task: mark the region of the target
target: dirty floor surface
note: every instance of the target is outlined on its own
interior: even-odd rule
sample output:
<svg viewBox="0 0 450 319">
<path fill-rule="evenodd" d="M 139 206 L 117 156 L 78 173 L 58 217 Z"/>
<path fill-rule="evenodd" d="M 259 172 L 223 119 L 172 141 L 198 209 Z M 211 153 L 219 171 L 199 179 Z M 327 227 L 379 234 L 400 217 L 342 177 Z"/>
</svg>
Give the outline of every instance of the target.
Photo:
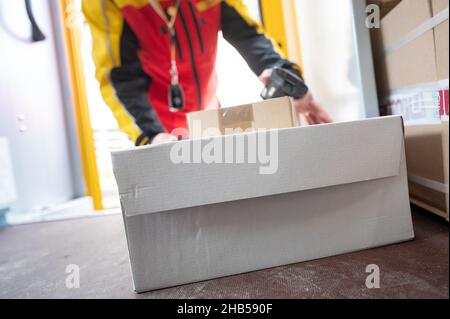
<svg viewBox="0 0 450 319">
<path fill-rule="evenodd" d="M 0 298 L 449 298 L 449 233 L 448 224 L 414 207 L 413 219 L 416 239 L 409 242 L 333 257 L 196 283 L 137 295 L 132 290 L 131 276 L 122 219 L 119 215 L 15 226 L 0 230 Z M 379 289 L 366 289 L 366 267 L 369 263 L 379 265 L 381 280 Z M 74 263 L 80 267 L 80 289 L 66 289 L 66 266 Z"/>
</svg>

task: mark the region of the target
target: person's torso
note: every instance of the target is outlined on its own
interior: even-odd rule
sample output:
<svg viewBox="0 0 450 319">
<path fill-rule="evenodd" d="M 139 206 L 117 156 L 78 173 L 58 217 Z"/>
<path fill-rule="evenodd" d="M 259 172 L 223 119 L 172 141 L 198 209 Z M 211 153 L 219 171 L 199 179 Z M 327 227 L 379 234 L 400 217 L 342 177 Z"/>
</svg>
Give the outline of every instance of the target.
<svg viewBox="0 0 450 319">
<path fill-rule="evenodd" d="M 116 0 L 127 23 L 137 37 L 140 47 L 138 55 L 144 70 L 152 79 L 149 94 L 150 101 L 165 128 L 169 131 L 179 127 L 186 127 L 185 120 L 185 113 L 188 112 L 218 107 L 218 102 L 215 94 L 217 87 L 217 77 L 215 71 L 218 35 L 220 27 L 220 0 L 181 0 L 174 26 L 176 37 L 175 45 L 176 49 L 176 59 L 180 84 L 184 90 L 185 106 L 183 112 L 170 112 L 168 105 L 168 88 L 171 81 L 170 70 L 171 66 L 170 51 L 170 32 L 165 22 L 158 14 L 148 0 Z M 166 9 L 174 3 L 170 0 L 162 0 L 160 5 Z"/>
</svg>

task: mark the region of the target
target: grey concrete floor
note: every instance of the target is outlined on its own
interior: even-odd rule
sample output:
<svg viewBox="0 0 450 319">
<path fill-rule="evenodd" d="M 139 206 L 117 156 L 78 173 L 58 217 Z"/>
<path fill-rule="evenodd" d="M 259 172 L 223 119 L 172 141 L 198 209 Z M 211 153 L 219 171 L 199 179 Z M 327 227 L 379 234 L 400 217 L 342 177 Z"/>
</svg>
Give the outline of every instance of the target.
<svg viewBox="0 0 450 319">
<path fill-rule="evenodd" d="M 332 257 L 186 285 L 136 295 L 132 289 L 131 276 L 122 219 L 119 215 L 16 226 L 0 230 L 0 298 L 449 298 L 449 233 L 448 224 L 415 208 L 413 218 L 416 237 L 414 241 Z M 368 264 L 376 264 L 380 267 L 381 280 L 379 289 L 367 289 L 365 285 L 366 276 L 365 269 Z M 80 288 L 67 289 L 65 283 L 67 275 L 66 268 L 70 263 L 80 266 Z"/>
</svg>

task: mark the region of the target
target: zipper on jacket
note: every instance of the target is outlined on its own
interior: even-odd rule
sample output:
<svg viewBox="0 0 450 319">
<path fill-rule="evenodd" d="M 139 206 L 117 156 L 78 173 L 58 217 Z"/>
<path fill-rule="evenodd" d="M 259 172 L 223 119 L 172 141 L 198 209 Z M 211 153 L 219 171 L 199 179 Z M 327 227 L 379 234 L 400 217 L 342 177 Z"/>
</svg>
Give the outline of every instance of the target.
<svg viewBox="0 0 450 319">
<path fill-rule="evenodd" d="M 179 11 L 179 15 L 188 44 L 190 55 L 191 66 L 192 68 L 194 79 L 196 83 L 197 92 L 197 96 L 198 102 L 197 101 L 198 110 L 201 110 L 201 90 L 199 78 L 195 60 L 194 51 L 192 45 L 191 37 L 190 37 L 187 26 L 184 16 L 182 8 L 180 6 Z"/>
<path fill-rule="evenodd" d="M 189 7 L 192 18 L 193 19 L 196 31 L 200 46 L 200 50 L 202 54 L 204 51 L 204 45 L 202 36 L 200 28 L 197 17 L 195 13 L 194 8 L 192 2 L 189 2 Z"/>
</svg>

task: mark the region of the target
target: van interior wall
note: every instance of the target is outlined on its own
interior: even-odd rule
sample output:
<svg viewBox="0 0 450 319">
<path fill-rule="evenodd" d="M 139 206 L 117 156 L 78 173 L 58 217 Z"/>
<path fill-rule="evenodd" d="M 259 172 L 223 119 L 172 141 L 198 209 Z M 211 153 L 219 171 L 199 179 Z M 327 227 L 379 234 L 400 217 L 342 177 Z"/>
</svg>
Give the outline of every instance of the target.
<svg viewBox="0 0 450 319">
<path fill-rule="evenodd" d="M 252 72 L 245 61 L 233 46 L 226 41 L 221 34 L 219 34 L 218 47 L 218 51 L 216 69 L 219 79 L 219 85 L 217 95 L 222 107 L 227 107 L 256 102 L 261 100 L 260 94 L 263 88 L 262 84 L 256 76 Z M 253 19 L 260 21 L 260 14 L 258 0 L 246 0 L 245 2 Z"/>
<path fill-rule="evenodd" d="M 353 33 L 351 0 L 340 1 L 318 0 L 313 1 L 307 0 L 298 0 L 297 5 L 297 11 L 301 45 L 304 64 L 304 71 L 306 80 L 317 100 L 328 110 L 335 121 L 357 120 L 360 116 L 360 94 L 358 80 L 357 58 L 355 54 Z"/>
<path fill-rule="evenodd" d="M 11 206 L 11 213 L 21 213 L 38 212 L 49 207 L 63 203 L 73 198 L 76 192 L 73 180 L 72 166 L 68 140 L 63 90 L 59 73 L 55 39 L 51 16 L 50 1 L 32 1 L 35 17 L 47 38 L 42 42 L 31 43 L 31 27 L 26 14 L 24 1 L 0 0 L 0 136 L 6 137 L 9 142 L 18 200 Z"/>
</svg>

